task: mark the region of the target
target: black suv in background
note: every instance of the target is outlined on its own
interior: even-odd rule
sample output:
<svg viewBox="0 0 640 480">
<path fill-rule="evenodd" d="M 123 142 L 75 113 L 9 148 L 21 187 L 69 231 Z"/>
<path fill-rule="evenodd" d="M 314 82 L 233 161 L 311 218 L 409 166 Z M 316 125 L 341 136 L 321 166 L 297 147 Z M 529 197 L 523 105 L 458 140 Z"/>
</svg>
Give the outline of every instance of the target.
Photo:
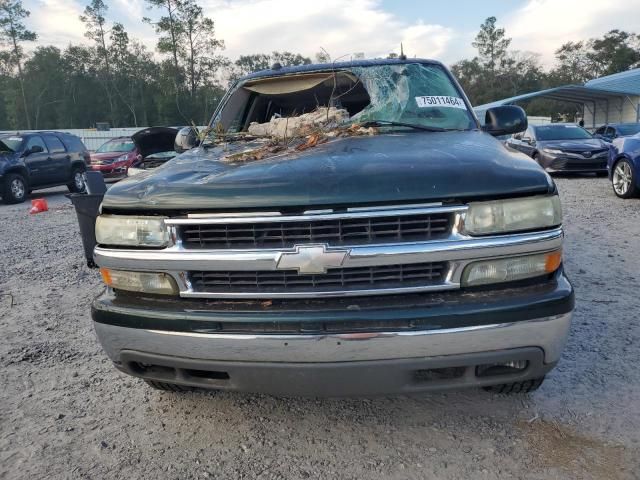
<svg viewBox="0 0 640 480">
<path fill-rule="evenodd" d="M 67 133 L 55 132 L 34 132 L 36 133 L 13 134 L 0 135 L 0 193 L 5 203 L 19 203 L 24 201 L 26 197 L 32 190 L 64 185 L 68 187 L 71 192 L 80 192 L 84 190 L 83 173 L 90 162 L 89 152 L 78 137 Z"/>
<path fill-rule="evenodd" d="M 607 162 L 609 147 L 603 140 L 594 137 L 582 127 L 574 124 L 547 124 L 535 126 L 529 126 L 525 132 L 516 134 L 505 144 L 511 148 L 522 152 L 528 155 L 538 162 L 547 172 L 560 172 L 593 173 L 603 176 L 607 175 Z"/>
</svg>

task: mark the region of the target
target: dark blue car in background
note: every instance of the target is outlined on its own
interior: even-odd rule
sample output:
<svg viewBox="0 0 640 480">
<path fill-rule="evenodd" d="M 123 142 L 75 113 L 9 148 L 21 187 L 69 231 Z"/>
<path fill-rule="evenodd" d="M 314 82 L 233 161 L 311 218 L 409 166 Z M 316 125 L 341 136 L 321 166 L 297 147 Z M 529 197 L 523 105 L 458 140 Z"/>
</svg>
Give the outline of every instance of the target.
<svg viewBox="0 0 640 480">
<path fill-rule="evenodd" d="M 621 137 L 613 140 L 610 149 L 608 164 L 609 177 L 612 182 L 614 192 L 618 197 L 625 198 L 630 198 L 636 196 L 640 193 L 640 133 L 629 137 Z"/>
<path fill-rule="evenodd" d="M 599 127 L 594 133 L 594 138 L 600 138 L 606 141 L 610 142 L 615 138 L 632 136 L 640 132 L 640 123 L 620 123 L 616 124 L 610 124 Z"/>
</svg>

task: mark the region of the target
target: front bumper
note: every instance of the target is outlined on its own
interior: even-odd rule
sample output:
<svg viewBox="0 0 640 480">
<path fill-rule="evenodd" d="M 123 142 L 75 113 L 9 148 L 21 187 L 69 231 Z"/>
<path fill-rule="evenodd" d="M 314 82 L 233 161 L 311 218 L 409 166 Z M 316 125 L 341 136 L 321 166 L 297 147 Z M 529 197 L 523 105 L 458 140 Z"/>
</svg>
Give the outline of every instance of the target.
<svg viewBox="0 0 640 480">
<path fill-rule="evenodd" d="M 517 323 L 419 332 L 389 332 L 369 334 L 305 335 L 260 335 L 200 334 L 128 329 L 96 323 L 95 327 L 101 342 L 119 369 L 128 374 L 148 379 L 198 387 L 282 395 L 321 396 L 369 395 L 440 390 L 505 383 L 541 377 L 553 368 L 558 360 L 569 331 L 571 313 Z M 482 374 L 482 367 L 506 362 L 527 362 L 523 370 L 493 374 Z"/>
<path fill-rule="evenodd" d="M 122 300 L 108 292 L 94 302 L 92 314 L 97 335 L 107 354 L 120 370 L 138 377 L 192 386 L 283 395 L 331 396 L 400 393 L 489 385 L 541 377 L 558 362 L 568 334 L 574 300 L 572 288 L 561 271 L 548 284 L 485 292 L 438 294 L 439 301 L 417 305 L 393 306 L 389 297 L 384 300 L 387 306 L 358 309 L 320 309 L 276 311 L 275 306 L 265 310 L 241 311 L 241 307 L 215 311 L 200 301 L 200 309 L 194 308 L 195 302 L 176 300 L 177 306 L 152 308 L 143 301 Z M 523 370 L 490 375 L 478 373 L 483 365 L 518 361 L 527 363 Z M 418 298 L 437 298 L 432 293 Z M 257 325 L 247 330 L 246 325 Z"/>
<path fill-rule="evenodd" d="M 100 171 L 105 179 L 121 179 L 126 177 L 127 175 L 128 164 L 126 163 L 108 164 L 90 164 L 89 168 L 93 171 Z"/>
<path fill-rule="evenodd" d="M 558 156 L 542 153 L 540 162 L 548 172 L 552 173 L 557 172 L 572 173 L 594 173 L 607 172 L 607 155 L 591 158 L 576 158 L 564 156 Z"/>
</svg>

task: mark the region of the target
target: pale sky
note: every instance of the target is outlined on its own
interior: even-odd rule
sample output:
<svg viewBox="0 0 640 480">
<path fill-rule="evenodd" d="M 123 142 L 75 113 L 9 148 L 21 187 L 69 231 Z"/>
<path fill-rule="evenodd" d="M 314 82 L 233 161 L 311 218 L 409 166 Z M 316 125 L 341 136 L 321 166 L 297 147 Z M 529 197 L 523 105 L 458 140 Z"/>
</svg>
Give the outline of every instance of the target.
<svg viewBox="0 0 640 480">
<path fill-rule="evenodd" d="M 553 53 L 562 43 L 599 36 L 614 28 L 640 32 L 640 0 L 451 0 L 447 1 L 373 0 L 199 0 L 206 14 L 215 21 L 218 37 L 224 39 L 226 46 L 224 54 L 232 59 L 244 54 L 287 50 L 311 57 L 323 47 L 335 58 L 361 52 L 368 58 L 383 56 L 398 50 L 402 41 L 406 55 L 440 60 L 448 64 L 475 55 L 471 42 L 485 18 L 493 15 L 513 40 L 512 49 L 539 53 L 544 65 L 551 66 L 554 60 Z M 74 0 L 24 0 L 25 7 L 32 12 L 26 24 L 39 34 L 39 42 L 64 48 L 70 43 L 88 42 L 83 35 L 84 27 L 78 18 L 88 1 Z M 109 5 L 108 20 L 122 22 L 131 36 L 138 38 L 154 51 L 155 35 L 151 27 L 142 23 L 142 16 L 157 17 L 160 12 L 147 9 L 144 0 L 104 0 Z"/>
</svg>

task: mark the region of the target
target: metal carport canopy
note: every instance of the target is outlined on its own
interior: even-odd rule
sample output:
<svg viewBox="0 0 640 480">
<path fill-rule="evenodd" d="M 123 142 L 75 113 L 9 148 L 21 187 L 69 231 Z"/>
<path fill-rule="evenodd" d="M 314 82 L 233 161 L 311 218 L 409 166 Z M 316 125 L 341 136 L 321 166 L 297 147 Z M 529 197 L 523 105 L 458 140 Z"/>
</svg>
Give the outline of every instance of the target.
<svg viewBox="0 0 640 480">
<path fill-rule="evenodd" d="M 484 115 L 487 109 L 498 106 L 504 105 L 508 105 L 536 98 L 546 98 L 561 101 L 583 104 L 592 103 L 594 107 L 593 115 L 595 120 L 595 103 L 600 101 L 619 100 L 621 109 L 624 101 L 630 96 L 635 96 L 638 94 L 631 92 L 625 92 L 586 87 L 582 85 L 568 85 L 519 95 L 474 107 L 474 111 L 481 121 L 484 121 Z"/>
</svg>

